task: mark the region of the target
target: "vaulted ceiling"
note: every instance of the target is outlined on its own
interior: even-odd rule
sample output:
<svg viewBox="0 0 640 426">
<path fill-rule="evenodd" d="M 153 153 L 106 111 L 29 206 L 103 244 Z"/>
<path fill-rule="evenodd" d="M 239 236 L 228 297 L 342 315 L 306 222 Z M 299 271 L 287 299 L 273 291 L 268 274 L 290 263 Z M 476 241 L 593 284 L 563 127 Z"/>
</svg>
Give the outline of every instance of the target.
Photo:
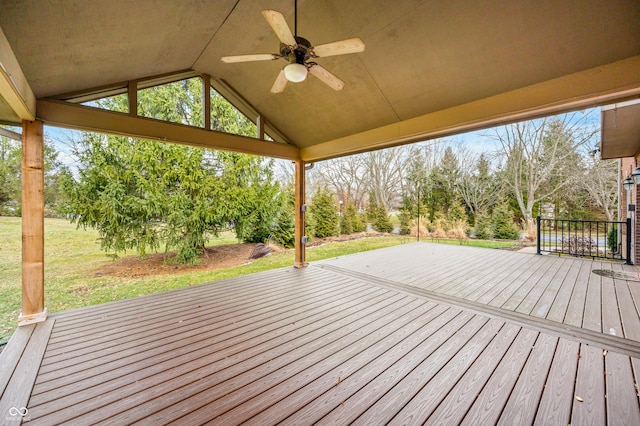
<svg viewBox="0 0 640 426">
<path fill-rule="evenodd" d="M 226 88 L 231 101 L 247 114 L 259 114 L 279 136 L 274 138 L 289 145 L 303 160 L 315 160 L 441 136 L 547 114 L 640 98 L 640 2 L 636 0 L 530 1 L 499 0 L 481 1 L 455 0 L 298 0 L 298 34 L 316 45 L 358 36 L 367 46 L 363 53 L 321 58 L 315 60 L 346 83 L 343 90 L 335 91 L 310 75 L 303 83 L 289 83 L 283 93 L 274 94 L 269 91 L 285 61 L 224 64 L 220 56 L 278 52 L 279 41 L 260 11 L 267 8 L 282 12 L 290 27 L 294 27 L 294 0 L 205 0 L 173 1 L 151 0 L 105 0 L 81 1 L 1 0 L 0 5 L 0 96 L 0 122 L 18 122 L 28 116 L 23 109 L 52 124 L 80 128 L 93 126 L 70 119 L 55 119 L 45 98 L 186 70 L 211 76 L 212 86 Z M 217 147 L 216 136 L 212 134 L 210 146 Z M 180 139 L 179 131 L 166 139 Z M 38 102 L 29 101 L 29 91 Z"/>
</svg>

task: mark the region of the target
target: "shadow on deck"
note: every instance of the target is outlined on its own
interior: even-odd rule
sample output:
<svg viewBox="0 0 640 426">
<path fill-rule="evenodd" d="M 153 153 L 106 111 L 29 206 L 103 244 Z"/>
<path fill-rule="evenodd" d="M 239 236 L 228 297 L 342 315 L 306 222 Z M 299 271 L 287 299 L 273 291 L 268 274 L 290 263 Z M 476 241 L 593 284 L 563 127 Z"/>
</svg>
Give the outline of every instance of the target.
<svg viewBox="0 0 640 426">
<path fill-rule="evenodd" d="M 34 424 L 164 424 L 175 422 L 182 424 L 275 424 L 345 423 L 515 424 L 640 424 L 640 410 L 636 378 L 640 370 L 640 283 L 593 274 L 592 269 L 638 272 L 634 267 L 592 261 L 466 247 L 416 243 L 319 262 L 301 271 L 289 268 L 51 315 L 48 322 L 19 328 L 0 358 L 0 423 L 27 420 Z"/>
</svg>

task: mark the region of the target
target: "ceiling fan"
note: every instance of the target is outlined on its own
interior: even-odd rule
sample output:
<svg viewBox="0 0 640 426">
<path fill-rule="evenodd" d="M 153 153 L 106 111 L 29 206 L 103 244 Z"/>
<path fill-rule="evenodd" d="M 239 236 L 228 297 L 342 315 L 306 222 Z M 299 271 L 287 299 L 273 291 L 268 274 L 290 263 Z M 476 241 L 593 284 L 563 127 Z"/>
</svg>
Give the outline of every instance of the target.
<svg viewBox="0 0 640 426">
<path fill-rule="evenodd" d="M 221 58 L 222 62 L 231 63 L 285 59 L 289 62 L 280 72 L 271 89 L 271 93 L 281 93 L 285 88 L 287 82 L 299 82 L 304 81 L 309 73 L 337 91 L 342 89 L 346 83 L 312 60 L 318 58 L 360 52 L 364 51 L 365 45 L 361 39 L 355 38 L 314 46 L 308 40 L 297 35 L 297 2 L 296 0 L 294 14 L 294 34 L 289 28 L 283 15 L 279 12 L 272 10 L 262 10 L 263 15 L 281 42 L 279 54 L 256 54 L 233 56 L 226 56 Z"/>
</svg>

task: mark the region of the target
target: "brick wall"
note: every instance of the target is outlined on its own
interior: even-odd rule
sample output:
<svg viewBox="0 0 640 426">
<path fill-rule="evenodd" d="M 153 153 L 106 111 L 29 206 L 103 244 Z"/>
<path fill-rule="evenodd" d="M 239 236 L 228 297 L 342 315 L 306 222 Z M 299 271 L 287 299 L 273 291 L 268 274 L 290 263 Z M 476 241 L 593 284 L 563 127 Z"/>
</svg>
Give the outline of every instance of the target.
<svg viewBox="0 0 640 426">
<path fill-rule="evenodd" d="M 622 158 L 621 163 L 619 184 L 620 186 L 620 220 L 622 221 L 626 220 L 627 214 L 627 193 L 622 186 L 622 181 L 632 174 L 638 165 L 640 165 L 640 153 L 635 157 Z M 640 242 L 640 217 L 637 216 L 640 214 L 640 192 L 637 185 L 631 192 L 631 203 L 636 205 L 635 215 L 632 215 L 635 219 L 634 229 L 632 233 L 632 245 L 635 241 L 635 251 L 633 260 L 636 265 L 640 265 Z"/>
</svg>

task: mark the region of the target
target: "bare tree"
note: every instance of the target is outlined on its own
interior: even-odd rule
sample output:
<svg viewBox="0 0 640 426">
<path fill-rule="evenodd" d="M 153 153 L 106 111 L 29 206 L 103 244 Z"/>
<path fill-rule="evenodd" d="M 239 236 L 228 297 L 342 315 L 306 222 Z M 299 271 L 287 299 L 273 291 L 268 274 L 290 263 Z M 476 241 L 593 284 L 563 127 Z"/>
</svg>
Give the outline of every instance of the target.
<svg viewBox="0 0 640 426">
<path fill-rule="evenodd" d="M 402 146 L 369 152 L 365 154 L 366 166 L 366 181 L 368 185 L 369 193 L 376 197 L 377 204 L 384 206 L 388 210 L 396 204 L 399 198 L 401 192 L 404 169 L 406 168 L 410 147 Z"/>
<path fill-rule="evenodd" d="M 587 191 L 592 202 L 603 210 L 608 221 L 613 221 L 615 212 L 618 204 L 618 164 L 617 160 L 603 160 L 596 156 L 587 157 L 586 172 L 585 178 L 581 180 L 583 187 Z"/>
<path fill-rule="evenodd" d="M 430 192 L 430 183 L 428 179 L 434 169 L 440 164 L 447 144 L 445 140 L 435 140 L 412 145 L 407 153 L 407 163 L 403 172 L 402 191 L 403 195 L 409 199 L 414 200 L 418 198 L 418 191 L 421 191 L 420 197 L 424 198 L 423 194 Z"/>
<path fill-rule="evenodd" d="M 343 201 L 345 204 L 350 202 L 360 208 L 367 189 L 365 178 L 367 171 L 364 155 L 360 154 L 326 161 L 318 164 L 318 171 L 319 179 L 334 191 L 339 201 Z"/>
<path fill-rule="evenodd" d="M 500 186 L 496 181 L 495 177 L 491 174 L 490 163 L 484 153 L 478 156 L 466 151 L 466 155 L 459 156 L 462 160 L 460 164 L 460 168 L 461 174 L 458 186 L 458 191 L 476 220 L 479 214 L 487 212 L 489 208 L 495 201 L 500 191 Z"/>
<path fill-rule="evenodd" d="M 289 185 L 293 185 L 295 178 L 295 162 L 290 160 L 276 159 L 274 161 L 274 175 L 277 181 L 281 183 L 284 186 Z"/>
<path fill-rule="evenodd" d="M 528 227 L 533 227 L 533 207 L 536 202 L 552 198 L 567 186 L 575 182 L 580 167 L 578 150 L 592 140 L 597 131 L 596 127 L 587 125 L 588 116 L 578 113 L 517 123 L 494 129 L 494 138 L 500 143 L 499 152 L 504 157 L 504 183 L 513 192 Z"/>
</svg>

